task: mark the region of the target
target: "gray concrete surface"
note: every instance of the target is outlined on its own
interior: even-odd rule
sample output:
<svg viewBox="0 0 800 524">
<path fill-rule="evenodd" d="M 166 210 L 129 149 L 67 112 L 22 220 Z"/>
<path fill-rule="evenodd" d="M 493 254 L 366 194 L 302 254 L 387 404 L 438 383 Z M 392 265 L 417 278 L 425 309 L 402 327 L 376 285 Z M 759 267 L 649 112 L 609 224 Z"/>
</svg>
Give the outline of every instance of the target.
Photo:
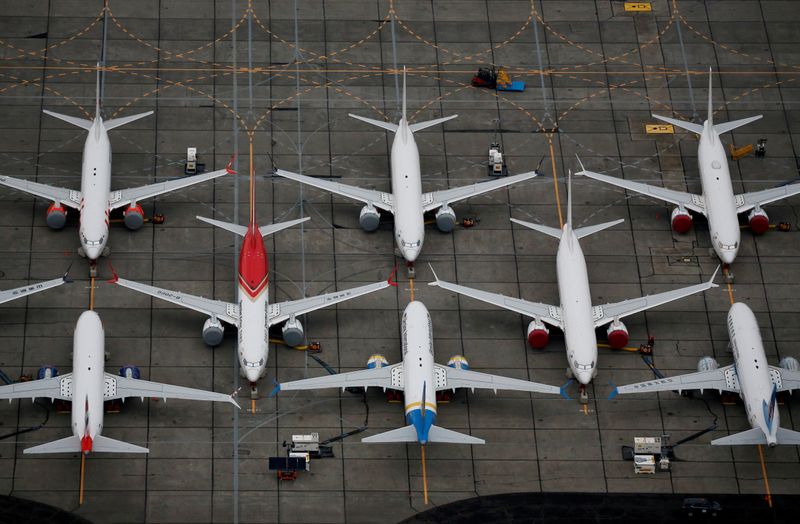
<svg viewBox="0 0 800 524">
<path fill-rule="evenodd" d="M 546 350 L 525 348 L 526 319 L 428 286 L 431 262 L 443 279 L 539 301 L 557 302 L 554 241 L 510 224 L 508 217 L 558 225 L 552 166 L 556 169 L 564 213 L 564 175 L 579 154 L 588 169 L 698 191 L 695 139 L 684 132 L 654 138 L 642 132 L 651 112 L 704 117 L 708 66 L 714 68 L 714 105 L 719 121 L 763 112 L 764 119 L 723 138 L 740 146 L 767 137 L 768 156 L 730 163 L 735 190 L 753 190 L 796 179 L 796 149 L 800 146 L 797 77 L 800 9 L 788 1 L 654 1 L 652 13 L 624 13 L 622 3 L 603 0 L 410 1 L 366 0 L 299 0 L 300 98 L 293 64 L 295 9 L 292 0 L 253 1 L 252 39 L 248 39 L 247 3 L 240 0 L 110 2 L 107 59 L 106 115 L 155 110 L 155 116 L 111 132 L 115 189 L 180 175 L 186 146 L 196 146 L 208 167 L 223 167 L 233 152 L 233 105 L 238 100 L 240 173 L 246 173 L 248 130 L 252 130 L 257 174 L 268 175 L 273 165 L 297 171 L 298 115 L 304 172 L 383 189 L 389 188 L 389 136 L 346 115 L 397 119 L 394 63 L 409 66 L 409 112 L 418 120 L 459 113 L 459 119 L 417 134 L 426 189 L 485 179 L 484 157 L 498 117 L 512 173 L 534 169 L 544 154 L 542 179 L 456 205 L 458 216 L 480 218 L 479 226 L 444 235 L 430 225 L 414 285 L 416 297 L 431 308 L 438 362 L 463 353 L 475 369 L 561 385 L 565 381 L 563 337 L 555 331 Z M 361 445 L 358 435 L 334 446 L 336 458 L 316 461 L 296 482 L 279 483 L 265 462 L 292 433 L 315 431 L 328 438 L 364 424 L 366 409 L 359 396 L 325 390 L 259 399 L 256 413 L 239 413 L 236 444 L 230 407 L 181 402 L 128 401 L 120 414 L 108 414 L 105 434 L 151 447 L 149 457 L 94 455 L 87 462 L 86 503 L 78 509 L 79 459 L 75 456 L 23 456 L 24 447 L 69 435 L 69 416 L 52 412 L 45 429 L 0 441 L 0 485 L 4 492 L 67 508 L 97 522 L 232 522 L 237 504 L 239 522 L 383 522 L 400 520 L 424 509 L 419 448 L 411 445 Z M 586 414 L 575 401 L 520 393 L 460 393 L 439 411 L 439 424 L 487 439 L 485 447 L 428 446 L 427 466 L 431 505 L 492 493 L 532 491 L 764 493 L 757 449 L 711 448 L 709 440 L 747 427 L 742 406 L 723 406 L 713 394 L 693 399 L 667 394 L 605 400 L 612 386 L 650 376 L 637 354 L 600 349 L 600 369 Z M 16 2 L 0 1 L 0 157 L 6 174 L 77 188 L 84 132 L 42 114 L 42 107 L 77 115 L 93 111 L 95 63 L 102 43 L 102 2 Z M 48 363 L 69 370 L 73 324 L 90 299 L 86 263 L 77 257 L 77 220 L 73 215 L 63 231 L 50 231 L 43 222 L 47 203 L 0 189 L 1 288 L 54 277 L 73 264 L 74 284 L 0 307 L 0 368 L 14 378 Z M 584 225 L 622 217 L 626 223 L 583 241 L 596 301 L 618 300 L 706 279 L 716 267 L 703 219 L 685 236 L 670 231 L 667 207 L 591 181 L 575 180 L 575 221 Z M 110 261 L 123 277 L 229 300 L 233 298 L 234 239 L 193 219 L 194 215 L 233 218 L 233 179 L 229 178 L 143 203 L 146 213 L 164 213 L 167 222 L 129 233 L 120 223 L 112 228 Z M 107 330 L 108 369 L 137 364 L 146 378 L 196 387 L 233 391 L 235 329 L 212 351 L 199 338 L 203 317 L 106 284 L 110 271 L 101 263 L 95 302 Z M 271 300 L 301 297 L 304 260 L 307 295 L 386 278 L 396 260 L 388 222 L 372 235 L 358 229 L 356 203 L 306 188 L 304 209 L 313 222 L 270 238 Z M 771 363 L 786 355 L 798 357 L 798 199 L 794 199 L 767 207 L 772 222 L 791 221 L 791 233 L 743 234 L 733 294 L 756 310 Z M 321 358 L 340 370 L 360 369 L 374 352 L 399 360 L 399 318 L 410 297 L 410 285 L 401 268 L 398 287 L 308 316 L 308 338 L 322 342 Z M 729 302 L 725 287 L 627 319 L 634 345 L 656 336 L 656 364 L 667 374 L 691 371 L 703 354 L 730 363 L 724 321 Z M 673 472 L 638 477 L 619 448 L 641 434 L 685 437 L 717 420 L 717 430 L 679 448 Z M 297 217 L 299 186 L 265 176 L 256 183 L 260 223 Z M 800 493 L 800 458 L 796 447 L 767 450 L 767 471 L 773 493 Z M 273 346 L 263 396 L 274 382 L 323 373 L 303 352 Z M 525 93 L 496 93 L 468 86 L 476 67 L 494 63 L 523 71 L 511 75 L 529 84 Z M 41 423 L 44 410 L 28 402 L 0 403 L 0 423 L 6 433 Z M 369 434 L 403 425 L 402 407 L 369 391 Z M 250 47 L 254 66 L 272 69 L 251 74 L 239 72 L 234 92 L 230 68 L 234 51 L 240 67 L 246 67 Z M 781 406 L 783 426 L 800 428 L 797 402 Z M 540 83 L 534 25 L 548 73 Z M 233 446 L 239 446 L 238 493 L 234 493 Z M 691 82 L 687 82 L 677 27 L 681 30 Z M 239 23 L 235 48 L 230 34 L 232 8 Z M 239 219 L 246 218 L 247 192 L 242 190 Z M 390 18 L 396 12 L 394 57 Z M 537 132 L 558 125 L 558 134 Z"/>
</svg>

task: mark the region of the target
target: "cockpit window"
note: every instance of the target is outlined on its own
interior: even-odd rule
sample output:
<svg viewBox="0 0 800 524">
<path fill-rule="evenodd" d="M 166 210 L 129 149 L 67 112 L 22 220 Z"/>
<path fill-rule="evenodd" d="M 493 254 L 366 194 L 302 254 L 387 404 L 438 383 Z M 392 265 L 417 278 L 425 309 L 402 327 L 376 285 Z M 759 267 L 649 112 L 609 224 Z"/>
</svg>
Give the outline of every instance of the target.
<svg viewBox="0 0 800 524">
<path fill-rule="evenodd" d="M 415 242 L 409 242 L 402 240 L 401 239 L 401 243 L 403 247 L 408 248 L 415 248 L 420 246 L 421 245 L 421 241 L 419 240 Z"/>
<path fill-rule="evenodd" d="M 249 360 L 243 358 L 243 363 L 245 367 L 256 368 L 262 367 L 264 365 L 265 361 L 262 357 L 258 362 L 252 361 L 247 361 Z"/>
</svg>

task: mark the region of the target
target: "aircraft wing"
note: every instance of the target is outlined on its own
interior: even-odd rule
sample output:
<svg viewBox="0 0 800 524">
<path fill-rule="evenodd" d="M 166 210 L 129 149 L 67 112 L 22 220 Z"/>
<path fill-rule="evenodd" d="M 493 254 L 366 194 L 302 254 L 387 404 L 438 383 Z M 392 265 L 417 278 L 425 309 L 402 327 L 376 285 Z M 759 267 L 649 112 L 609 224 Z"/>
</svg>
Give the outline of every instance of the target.
<svg viewBox="0 0 800 524">
<path fill-rule="evenodd" d="M 678 191 L 665 188 L 618 178 L 590 171 L 584 169 L 576 173 L 577 176 L 584 176 L 626 189 L 670 203 L 677 205 L 681 205 L 688 209 L 700 213 L 705 214 L 704 198 L 700 195 Z"/>
<path fill-rule="evenodd" d="M 770 375 L 778 387 L 778 391 L 790 391 L 800 389 L 800 371 L 794 371 L 775 366 L 770 366 Z M 775 380 L 775 375 L 779 376 L 779 380 Z"/>
<path fill-rule="evenodd" d="M 69 373 L 55 377 L 14 383 L 0 387 L 0 399 L 6 399 L 31 398 L 32 400 L 38 397 L 66 400 L 72 400 L 72 374 Z"/>
<path fill-rule="evenodd" d="M 538 174 L 535 170 L 527 173 L 501 178 L 496 180 L 481 182 L 466 186 L 431 192 L 423 193 L 422 198 L 423 210 L 426 212 L 440 207 L 446 204 L 450 204 L 501 188 L 536 177 Z"/>
<path fill-rule="evenodd" d="M 238 327 L 239 323 L 239 310 L 238 305 L 218 300 L 210 299 L 176 291 L 168 290 L 119 278 L 115 275 L 113 282 L 121 286 L 188 308 L 213 317 Z"/>
<path fill-rule="evenodd" d="M 224 402 L 228 402 L 240 407 L 231 395 L 213 392 L 139 379 L 135 379 L 104 373 L 104 400 L 122 399 L 130 397 L 146 397 L 168 399 L 179 399 Z"/>
<path fill-rule="evenodd" d="M 479 389 L 504 390 L 526 391 L 530 392 L 560 394 L 562 388 L 554 386 L 523 380 L 468 370 L 454 368 L 437 364 L 436 368 L 443 369 L 446 379 L 444 384 L 437 384 L 437 391 L 441 390 L 462 388 Z"/>
<path fill-rule="evenodd" d="M 615 320 L 671 302 L 714 287 L 719 287 L 713 281 L 719 269 L 719 266 L 712 276 L 707 282 L 665 292 L 608 304 L 593 307 L 593 314 L 595 327 L 599 327 L 607 324 Z"/>
<path fill-rule="evenodd" d="M 306 390 L 330 388 L 369 387 L 380 387 L 386 389 L 403 389 L 402 364 L 397 364 L 376 368 L 336 374 L 298 380 L 279 384 L 279 391 Z"/>
<path fill-rule="evenodd" d="M 737 213 L 747 212 L 757 206 L 762 206 L 789 197 L 800 194 L 800 183 L 793 183 L 759 191 L 751 192 L 735 195 L 735 204 L 737 208 Z"/>
<path fill-rule="evenodd" d="M 311 177 L 279 169 L 274 172 L 275 174 L 282 177 L 297 181 L 304 184 L 336 194 L 366 203 L 371 204 L 376 208 L 389 212 L 393 212 L 393 201 L 392 194 L 358 187 L 322 179 L 315 177 Z"/>
<path fill-rule="evenodd" d="M 686 390 L 713 390 L 735 392 L 740 392 L 735 368 L 732 364 L 709 371 L 699 372 L 658 379 L 617 387 L 612 393 L 610 399 L 619 394 L 654 392 L 663 391 L 676 391 L 680 392 Z"/>
<path fill-rule="evenodd" d="M 269 327 L 289 319 L 290 317 L 301 315 L 332 305 L 345 301 L 383 289 L 391 284 L 387 281 L 383 281 L 341 291 L 295 300 L 272 304 L 269 305 L 267 314 Z"/>
<path fill-rule="evenodd" d="M 0 291 L 0 304 L 19 298 L 57 287 L 68 281 L 65 275 L 64 277 L 36 283 L 16 288 L 3 291 Z"/>
<path fill-rule="evenodd" d="M 37 197 L 55 202 L 59 202 L 73 209 L 80 209 L 82 197 L 81 192 L 64 188 L 56 187 L 31 181 L 4 176 L 0 176 L 0 184 L 13 189 L 30 194 Z"/>
<path fill-rule="evenodd" d="M 429 283 L 429 285 L 435 286 L 485 302 L 529 317 L 538 318 L 542 321 L 558 328 L 562 328 L 560 309 L 558 306 L 532 302 L 503 295 L 475 289 L 439 280 L 434 273 L 435 281 Z"/>
<path fill-rule="evenodd" d="M 113 210 L 133 204 L 145 199 L 188 187 L 229 174 L 235 173 L 231 170 L 230 165 L 223 169 L 182 178 L 152 184 L 135 188 L 111 191 L 109 197 L 109 210 Z"/>
</svg>

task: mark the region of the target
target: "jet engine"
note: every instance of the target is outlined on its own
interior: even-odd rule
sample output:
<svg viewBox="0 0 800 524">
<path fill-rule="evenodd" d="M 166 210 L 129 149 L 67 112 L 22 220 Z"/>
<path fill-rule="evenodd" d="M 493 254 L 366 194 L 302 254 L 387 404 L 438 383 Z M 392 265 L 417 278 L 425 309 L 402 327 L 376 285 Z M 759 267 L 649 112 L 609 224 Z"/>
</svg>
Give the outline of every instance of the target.
<svg viewBox="0 0 800 524">
<path fill-rule="evenodd" d="M 629 333 L 623 322 L 617 320 L 610 324 L 607 330 L 607 339 L 610 346 L 615 349 L 620 349 L 626 346 L 629 341 Z"/>
<path fill-rule="evenodd" d="M 435 216 L 437 228 L 444 233 L 448 233 L 452 231 L 456 224 L 456 215 L 453 209 L 446 205 L 443 205 L 437 212 Z"/>
<path fill-rule="evenodd" d="M 703 357 L 698 361 L 697 368 L 698 372 L 703 372 L 712 371 L 718 369 L 719 365 L 717 361 L 712 357 Z"/>
<path fill-rule="evenodd" d="M 683 208 L 679 207 L 673 210 L 671 214 L 671 226 L 674 231 L 681 234 L 686 233 L 691 229 L 693 220 L 691 214 Z"/>
<path fill-rule="evenodd" d="M 282 334 L 284 342 L 289 346 L 294 347 L 300 345 L 304 340 L 304 329 L 301 322 L 292 316 L 284 325 L 282 328 Z"/>
<path fill-rule="evenodd" d="M 37 376 L 38 380 L 49 378 L 53 378 L 58 376 L 58 369 L 53 366 L 44 366 L 38 369 Z"/>
<path fill-rule="evenodd" d="M 65 226 L 67 213 L 66 209 L 61 204 L 53 203 L 48 207 L 46 214 L 46 223 L 49 228 L 56 230 L 62 229 Z"/>
<path fill-rule="evenodd" d="M 760 208 L 756 208 L 751 211 L 748 216 L 749 225 L 752 232 L 757 235 L 764 234 L 769 228 L 769 219 L 767 213 Z"/>
<path fill-rule="evenodd" d="M 381 368 L 387 366 L 389 363 L 387 359 L 381 354 L 374 354 L 369 357 L 367 364 L 367 368 L 372 369 Z"/>
<path fill-rule="evenodd" d="M 529 322 L 527 330 L 527 339 L 528 343 L 532 348 L 541 349 L 545 347 L 549 340 L 549 330 L 539 319 Z"/>
<path fill-rule="evenodd" d="M 371 205 L 366 205 L 360 210 L 359 221 L 360 227 L 365 231 L 370 232 L 374 231 L 378 228 L 380 221 L 380 213 Z"/>
<path fill-rule="evenodd" d="M 134 231 L 140 229 L 144 223 L 144 212 L 141 206 L 137 204 L 129 206 L 124 212 L 124 225 L 130 230 Z"/>
<path fill-rule="evenodd" d="M 460 355 L 455 355 L 448 360 L 447 366 L 452 368 L 464 370 L 469 370 L 470 368 L 468 361 L 464 356 Z"/>
<path fill-rule="evenodd" d="M 218 345 L 222 342 L 224 333 L 224 327 L 220 321 L 217 318 L 213 317 L 205 321 L 202 331 L 202 338 L 207 345 L 214 347 Z"/>
<path fill-rule="evenodd" d="M 800 364 L 796 358 L 788 356 L 790 357 L 783 357 L 779 363 L 779 365 L 781 368 L 786 370 L 795 372 L 800 371 Z"/>
<path fill-rule="evenodd" d="M 124 366 L 119 369 L 119 376 L 131 379 L 140 379 L 141 375 L 140 370 L 137 366 L 127 365 L 129 366 Z"/>
</svg>

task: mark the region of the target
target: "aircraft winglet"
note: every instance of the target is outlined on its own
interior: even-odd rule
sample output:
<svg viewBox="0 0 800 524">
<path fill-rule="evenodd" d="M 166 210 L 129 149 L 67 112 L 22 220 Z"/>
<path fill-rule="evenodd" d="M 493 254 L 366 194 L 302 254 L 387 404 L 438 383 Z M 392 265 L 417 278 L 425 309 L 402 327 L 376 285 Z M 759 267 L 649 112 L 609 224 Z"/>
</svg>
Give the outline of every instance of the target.
<svg viewBox="0 0 800 524">
<path fill-rule="evenodd" d="M 438 276 L 430 263 L 428 264 L 432 272 L 434 277 L 434 281 L 428 283 L 428 285 L 433 286 L 438 286 L 439 281 Z"/>
<path fill-rule="evenodd" d="M 112 273 L 112 278 L 108 280 L 107 279 L 107 283 L 114 284 L 118 283 L 119 277 L 113 266 L 109 260 L 108 265 Z"/>
<path fill-rule="evenodd" d="M 619 393 L 618 389 L 615 385 L 614 383 L 609 383 L 613 388 L 612 392 L 609 395 L 607 399 L 607 400 L 611 400 L 616 397 Z"/>
<path fill-rule="evenodd" d="M 560 387 L 560 393 L 562 397 L 568 400 L 572 400 L 572 399 L 566 392 L 566 388 L 573 382 L 570 378 L 565 384 Z"/>
<path fill-rule="evenodd" d="M 225 169 L 228 174 L 232 174 L 234 175 L 238 173 L 232 168 L 232 166 L 234 161 L 235 161 L 236 156 L 237 155 L 233 154 L 230 159 L 228 164 L 227 164 Z"/>
</svg>

